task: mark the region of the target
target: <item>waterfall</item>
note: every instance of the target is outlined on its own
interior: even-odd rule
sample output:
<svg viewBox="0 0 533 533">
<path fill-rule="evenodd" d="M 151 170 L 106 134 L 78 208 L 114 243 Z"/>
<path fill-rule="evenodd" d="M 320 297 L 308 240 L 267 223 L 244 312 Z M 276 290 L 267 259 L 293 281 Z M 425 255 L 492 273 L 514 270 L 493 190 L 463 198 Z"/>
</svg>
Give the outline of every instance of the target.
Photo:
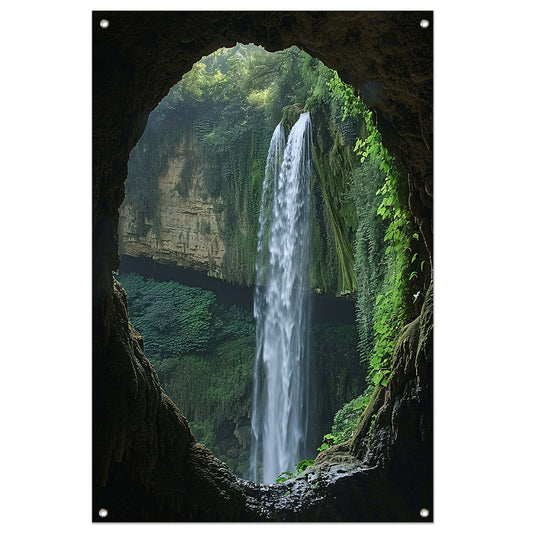
<svg viewBox="0 0 533 533">
<path fill-rule="evenodd" d="M 280 473 L 289 470 L 294 471 L 296 463 L 305 458 L 308 426 L 308 357 L 310 313 L 309 285 L 311 212 L 310 204 L 311 154 L 311 124 L 309 114 L 304 112 L 291 130 L 286 145 L 283 127 L 279 124 L 272 137 L 266 165 L 259 222 L 254 303 L 254 314 L 256 322 L 256 354 L 254 370 L 250 479 L 272 484 Z M 262 461 L 263 476 L 259 475 L 259 457 Z"/>
</svg>

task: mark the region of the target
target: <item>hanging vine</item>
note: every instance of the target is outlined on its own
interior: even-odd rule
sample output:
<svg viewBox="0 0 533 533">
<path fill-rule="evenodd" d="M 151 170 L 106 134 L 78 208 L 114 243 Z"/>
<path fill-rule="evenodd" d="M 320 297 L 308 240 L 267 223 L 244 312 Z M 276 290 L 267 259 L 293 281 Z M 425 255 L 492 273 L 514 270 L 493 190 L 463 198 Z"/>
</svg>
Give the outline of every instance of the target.
<svg viewBox="0 0 533 533">
<path fill-rule="evenodd" d="M 396 338 L 406 321 L 407 293 L 409 286 L 409 268 L 415 256 L 411 252 L 410 243 L 416 236 L 407 203 L 407 192 L 404 187 L 406 180 L 402 178 L 402 169 L 384 146 L 373 112 L 356 96 L 353 86 L 345 85 L 336 73 L 328 84 L 332 92 L 343 104 L 343 120 L 349 117 L 356 117 L 364 123 L 365 135 L 356 140 L 354 150 L 359 159 L 360 167 L 355 171 L 351 197 L 356 198 L 366 193 L 356 180 L 357 172 L 370 175 L 368 169 L 372 167 L 374 176 L 378 170 L 384 180 L 375 194 L 380 200 L 375 212 L 385 224 L 386 228 L 380 246 L 384 246 L 384 269 L 380 273 L 380 265 L 375 263 L 363 274 L 363 268 L 358 274 L 366 276 L 366 282 L 374 286 L 367 291 L 367 296 L 376 292 L 373 314 L 368 309 L 364 315 L 365 321 L 372 315 L 373 339 L 372 351 L 368 351 L 368 323 L 364 323 L 365 353 L 369 366 L 369 381 L 375 385 L 386 385 L 390 371 L 391 359 Z M 369 235 L 363 218 L 359 226 L 359 240 L 369 239 Z M 369 252 L 372 252 L 371 244 L 375 247 L 376 243 L 369 240 Z"/>
</svg>

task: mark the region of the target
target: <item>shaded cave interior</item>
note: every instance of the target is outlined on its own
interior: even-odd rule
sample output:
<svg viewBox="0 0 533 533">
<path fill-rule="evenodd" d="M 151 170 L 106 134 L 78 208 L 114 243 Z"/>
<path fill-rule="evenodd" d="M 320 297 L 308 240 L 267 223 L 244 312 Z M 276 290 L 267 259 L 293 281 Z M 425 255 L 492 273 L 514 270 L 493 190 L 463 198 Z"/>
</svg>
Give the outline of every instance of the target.
<svg viewBox="0 0 533 533">
<path fill-rule="evenodd" d="M 322 464 L 352 463 L 358 466 L 349 476 L 333 475 L 318 498 L 303 486 L 293 491 L 294 499 L 287 498 L 274 486 L 265 502 L 264 490 L 236 479 L 208 450 L 197 443 L 179 409 L 167 398 L 143 352 L 141 340 L 128 323 L 125 292 L 113 282 L 112 272 L 119 267 L 117 235 L 118 210 L 123 200 L 129 153 L 143 133 L 149 113 L 197 60 L 221 47 L 252 42 L 274 52 L 295 45 L 337 71 L 344 81 L 359 89 L 362 99 L 376 112 L 385 144 L 409 172 L 409 206 L 422 235 L 428 260 L 432 257 L 432 12 L 93 12 L 93 416 L 94 520 L 103 519 L 96 513 L 100 507 L 110 508 L 107 520 L 127 521 L 156 520 L 418 520 L 421 496 L 429 509 L 432 501 L 432 435 L 431 288 L 426 296 L 425 308 L 398 343 L 396 378 L 374 395 L 366 423 L 352 441 L 323 455 Z M 369 449 L 364 437 L 372 416 L 377 414 L 383 437 Z M 420 19 L 429 20 L 429 28 L 420 28 Z M 108 28 L 100 26 L 101 19 L 109 20 Z M 379 493 L 382 503 L 372 502 Z"/>
</svg>

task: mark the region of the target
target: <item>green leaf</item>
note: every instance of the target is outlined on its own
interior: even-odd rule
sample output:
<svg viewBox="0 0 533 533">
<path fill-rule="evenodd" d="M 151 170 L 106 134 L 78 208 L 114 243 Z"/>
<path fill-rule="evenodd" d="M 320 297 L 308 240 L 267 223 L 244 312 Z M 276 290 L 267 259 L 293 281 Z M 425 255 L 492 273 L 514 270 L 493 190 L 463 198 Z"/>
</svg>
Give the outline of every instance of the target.
<svg viewBox="0 0 533 533">
<path fill-rule="evenodd" d="M 375 355 L 371 358 L 370 362 L 370 366 L 375 369 L 379 369 L 381 366 L 381 359 L 379 356 Z M 383 331 L 378 331 L 378 333 L 383 333 Z"/>
<path fill-rule="evenodd" d="M 313 460 L 303 460 L 299 462 L 298 462 L 296 466 L 296 473 L 299 474 L 303 472 L 304 470 L 313 465 L 315 461 Z"/>
<path fill-rule="evenodd" d="M 373 377 L 372 380 L 373 384 L 377 386 L 380 382 L 382 378 L 381 374 L 380 373 L 376 373 Z"/>
<path fill-rule="evenodd" d="M 276 483 L 282 483 L 293 477 L 294 475 L 292 472 L 288 471 L 281 473 L 280 476 L 276 479 Z"/>
<path fill-rule="evenodd" d="M 324 434 L 323 440 L 327 442 L 328 441 L 329 441 L 333 442 L 334 438 L 335 438 L 333 434 L 329 433 L 325 435 Z"/>
<path fill-rule="evenodd" d="M 358 396 L 354 402 L 353 409 L 356 410 L 360 409 L 367 406 L 365 405 L 368 405 L 369 397 L 362 396 Z"/>
</svg>

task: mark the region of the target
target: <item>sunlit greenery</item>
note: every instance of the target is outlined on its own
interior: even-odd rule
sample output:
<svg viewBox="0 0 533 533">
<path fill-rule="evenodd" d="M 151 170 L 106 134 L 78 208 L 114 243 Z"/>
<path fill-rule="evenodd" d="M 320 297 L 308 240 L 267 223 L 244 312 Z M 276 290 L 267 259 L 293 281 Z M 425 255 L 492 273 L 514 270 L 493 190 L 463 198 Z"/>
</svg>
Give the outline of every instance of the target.
<svg viewBox="0 0 533 533">
<path fill-rule="evenodd" d="M 223 237 L 225 249 L 221 274 L 226 281 L 253 286 L 255 278 L 255 261 L 261 193 L 267 154 L 272 132 L 282 119 L 289 130 L 304 109 L 311 113 L 316 144 L 313 150 L 313 158 L 317 171 L 313 180 L 313 247 L 312 284 L 321 291 L 336 294 L 354 291 L 352 240 L 355 227 L 355 212 L 340 201 L 347 189 L 352 165 L 357 158 L 340 133 L 347 138 L 354 133 L 353 121 L 342 121 L 342 102 L 331 93 L 328 84 L 335 73 L 319 61 L 295 47 L 274 54 L 254 45 L 239 45 L 230 49 L 221 49 L 198 62 L 169 93 L 150 115 L 145 132 L 131 154 L 126 189 L 126 198 L 136 211 L 137 233 L 144 234 L 151 229 L 159 239 L 161 226 L 157 208 L 159 200 L 158 177 L 165 172 L 177 146 L 196 146 L 200 153 L 202 173 L 202 198 L 215 201 L 215 213 L 223 215 Z M 186 158 L 175 189 L 182 197 L 189 195 L 195 163 Z"/>
<path fill-rule="evenodd" d="M 255 326 L 252 311 L 238 305 L 221 302 L 212 291 L 183 285 L 174 281 L 161 281 L 131 273 L 122 273 L 116 276 L 127 292 L 130 319 L 134 327 L 142 334 L 145 353 L 155 368 L 164 390 L 186 415 L 197 439 L 209 447 L 237 473 L 245 478 L 248 474 L 249 460 L 249 415 L 251 408 L 253 365 L 255 354 Z M 314 395 L 316 409 L 323 413 L 334 413 L 339 406 L 362 388 L 362 372 L 357 362 L 355 324 L 341 323 L 314 323 L 311 329 L 311 360 L 320 373 L 320 390 Z M 239 438 L 234 434 L 235 424 L 240 421 Z"/>
<path fill-rule="evenodd" d="M 377 295 L 372 303 L 374 307 L 374 313 L 369 309 L 359 309 L 366 317 L 373 315 L 374 346 L 369 358 L 369 377 L 374 385 L 385 385 L 387 381 L 395 342 L 401 329 L 406 323 L 407 292 L 409 285 L 409 268 L 414 256 L 410 245 L 416 234 L 408 207 L 406 186 L 407 180 L 403 179 L 403 171 L 382 143 L 381 135 L 375 123 L 373 114 L 355 94 L 353 88 L 345 84 L 335 75 L 329 84 L 333 92 L 344 97 L 344 117 L 353 116 L 361 116 L 366 125 L 366 136 L 357 139 L 354 149 L 360 159 L 361 164 L 373 165 L 375 175 L 376 166 L 383 174 L 384 182 L 375 193 L 381 200 L 374 217 L 379 216 L 385 223 L 385 233 L 383 237 L 383 268 L 381 273 L 379 265 L 370 269 L 366 276 L 367 280 L 376 278 L 374 291 Z M 356 200 L 365 187 L 358 187 L 356 171 L 351 195 Z M 369 246 L 369 255 L 373 252 Z"/>
<path fill-rule="evenodd" d="M 354 266 L 357 289 L 356 320 L 358 328 L 358 346 L 361 360 L 367 362 L 369 386 L 365 393 L 348 403 L 336 414 L 331 432 L 324 437 L 323 449 L 348 439 L 353 433 L 368 403 L 375 386 L 386 386 L 391 369 L 392 357 L 396 340 L 407 320 L 408 294 L 411 279 L 417 275 L 415 269 L 423 267 L 411 244 L 418 239 L 408 207 L 403 170 L 385 148 L 373 114 L 357 96 L 353 88 L 344 84 L 336 73 L 329 83 L 330 88 L 337 98 L 343 101 L 343 120 L 356 118 L 364 124 L 364 134 L 358 137 L 353 148 L 359 159 L 351 178 L 351 186 L 345 201 L 355 206 L 358 218 L 354 250 L 355 254 Z"/>
<path fill-rule="evenodd" d="M 259 47 L 238 45 L 230 49 L 222 49 L 196 63 L 151 114 L 143 137 L 131 154 L 126 194 L 139 214 L 137 232 L 160 231 L 157 209 L 159 199 L 158 178 L 167 168 L 169 155 L 179 143 L 194 143 L 202 157 L 203 197 L 215 200 L 215 211 L 223 215 L 225 253 L 222 266 L 222 277 L 233 284 L 253 285 L 261 192 L 268 147 L 273 130 L 281 120 L 289 129 L 303 110 L 310 112 L 313 126 L 312 249 L 311 279 L 314 290 L 331 294 L 355 294 L 356 322 L 352 330 L 344 325 L 316 326 L 313 335 L 315 360 L 328 360 L 329 372 L 344 354 L 362 361 L 367 373 L 365 386 L 354 385 L 351 375 L 337 375 L 337 391 L 326 392 L 335 401 L 344 398 L 319 450 L 347 440 L 353 434 L 375 388 L 387 385 L 396 338 L 409 318 L 413 284 L 426 267 L 419 251 L 419 239 L 408 208 L 405 172 L 384 146 L 374 113 L 336 73 L 295 47 L 272 54 Z M 154 364 L 167 391 L 186 412 L 195 433 L 240 473 L 245 467 L 244 455 L 230 441 L 217 438 L 224 420 L 234 418 L 249 410 L 254 346 L 254 325 L 250 311 L 218 305 L 214 293 L 131 277 L 120 277 L 128 292 L 132 323 L 143 333 L 146 352 Z M 189 193 L 193 162 L 186 161 L 175 189 L 183 197 Z M 211 228 L 204 224 L 199 231 L 208 234 Z M 311 464 L 306 458 L 299 466 Z"/>
</svg>

